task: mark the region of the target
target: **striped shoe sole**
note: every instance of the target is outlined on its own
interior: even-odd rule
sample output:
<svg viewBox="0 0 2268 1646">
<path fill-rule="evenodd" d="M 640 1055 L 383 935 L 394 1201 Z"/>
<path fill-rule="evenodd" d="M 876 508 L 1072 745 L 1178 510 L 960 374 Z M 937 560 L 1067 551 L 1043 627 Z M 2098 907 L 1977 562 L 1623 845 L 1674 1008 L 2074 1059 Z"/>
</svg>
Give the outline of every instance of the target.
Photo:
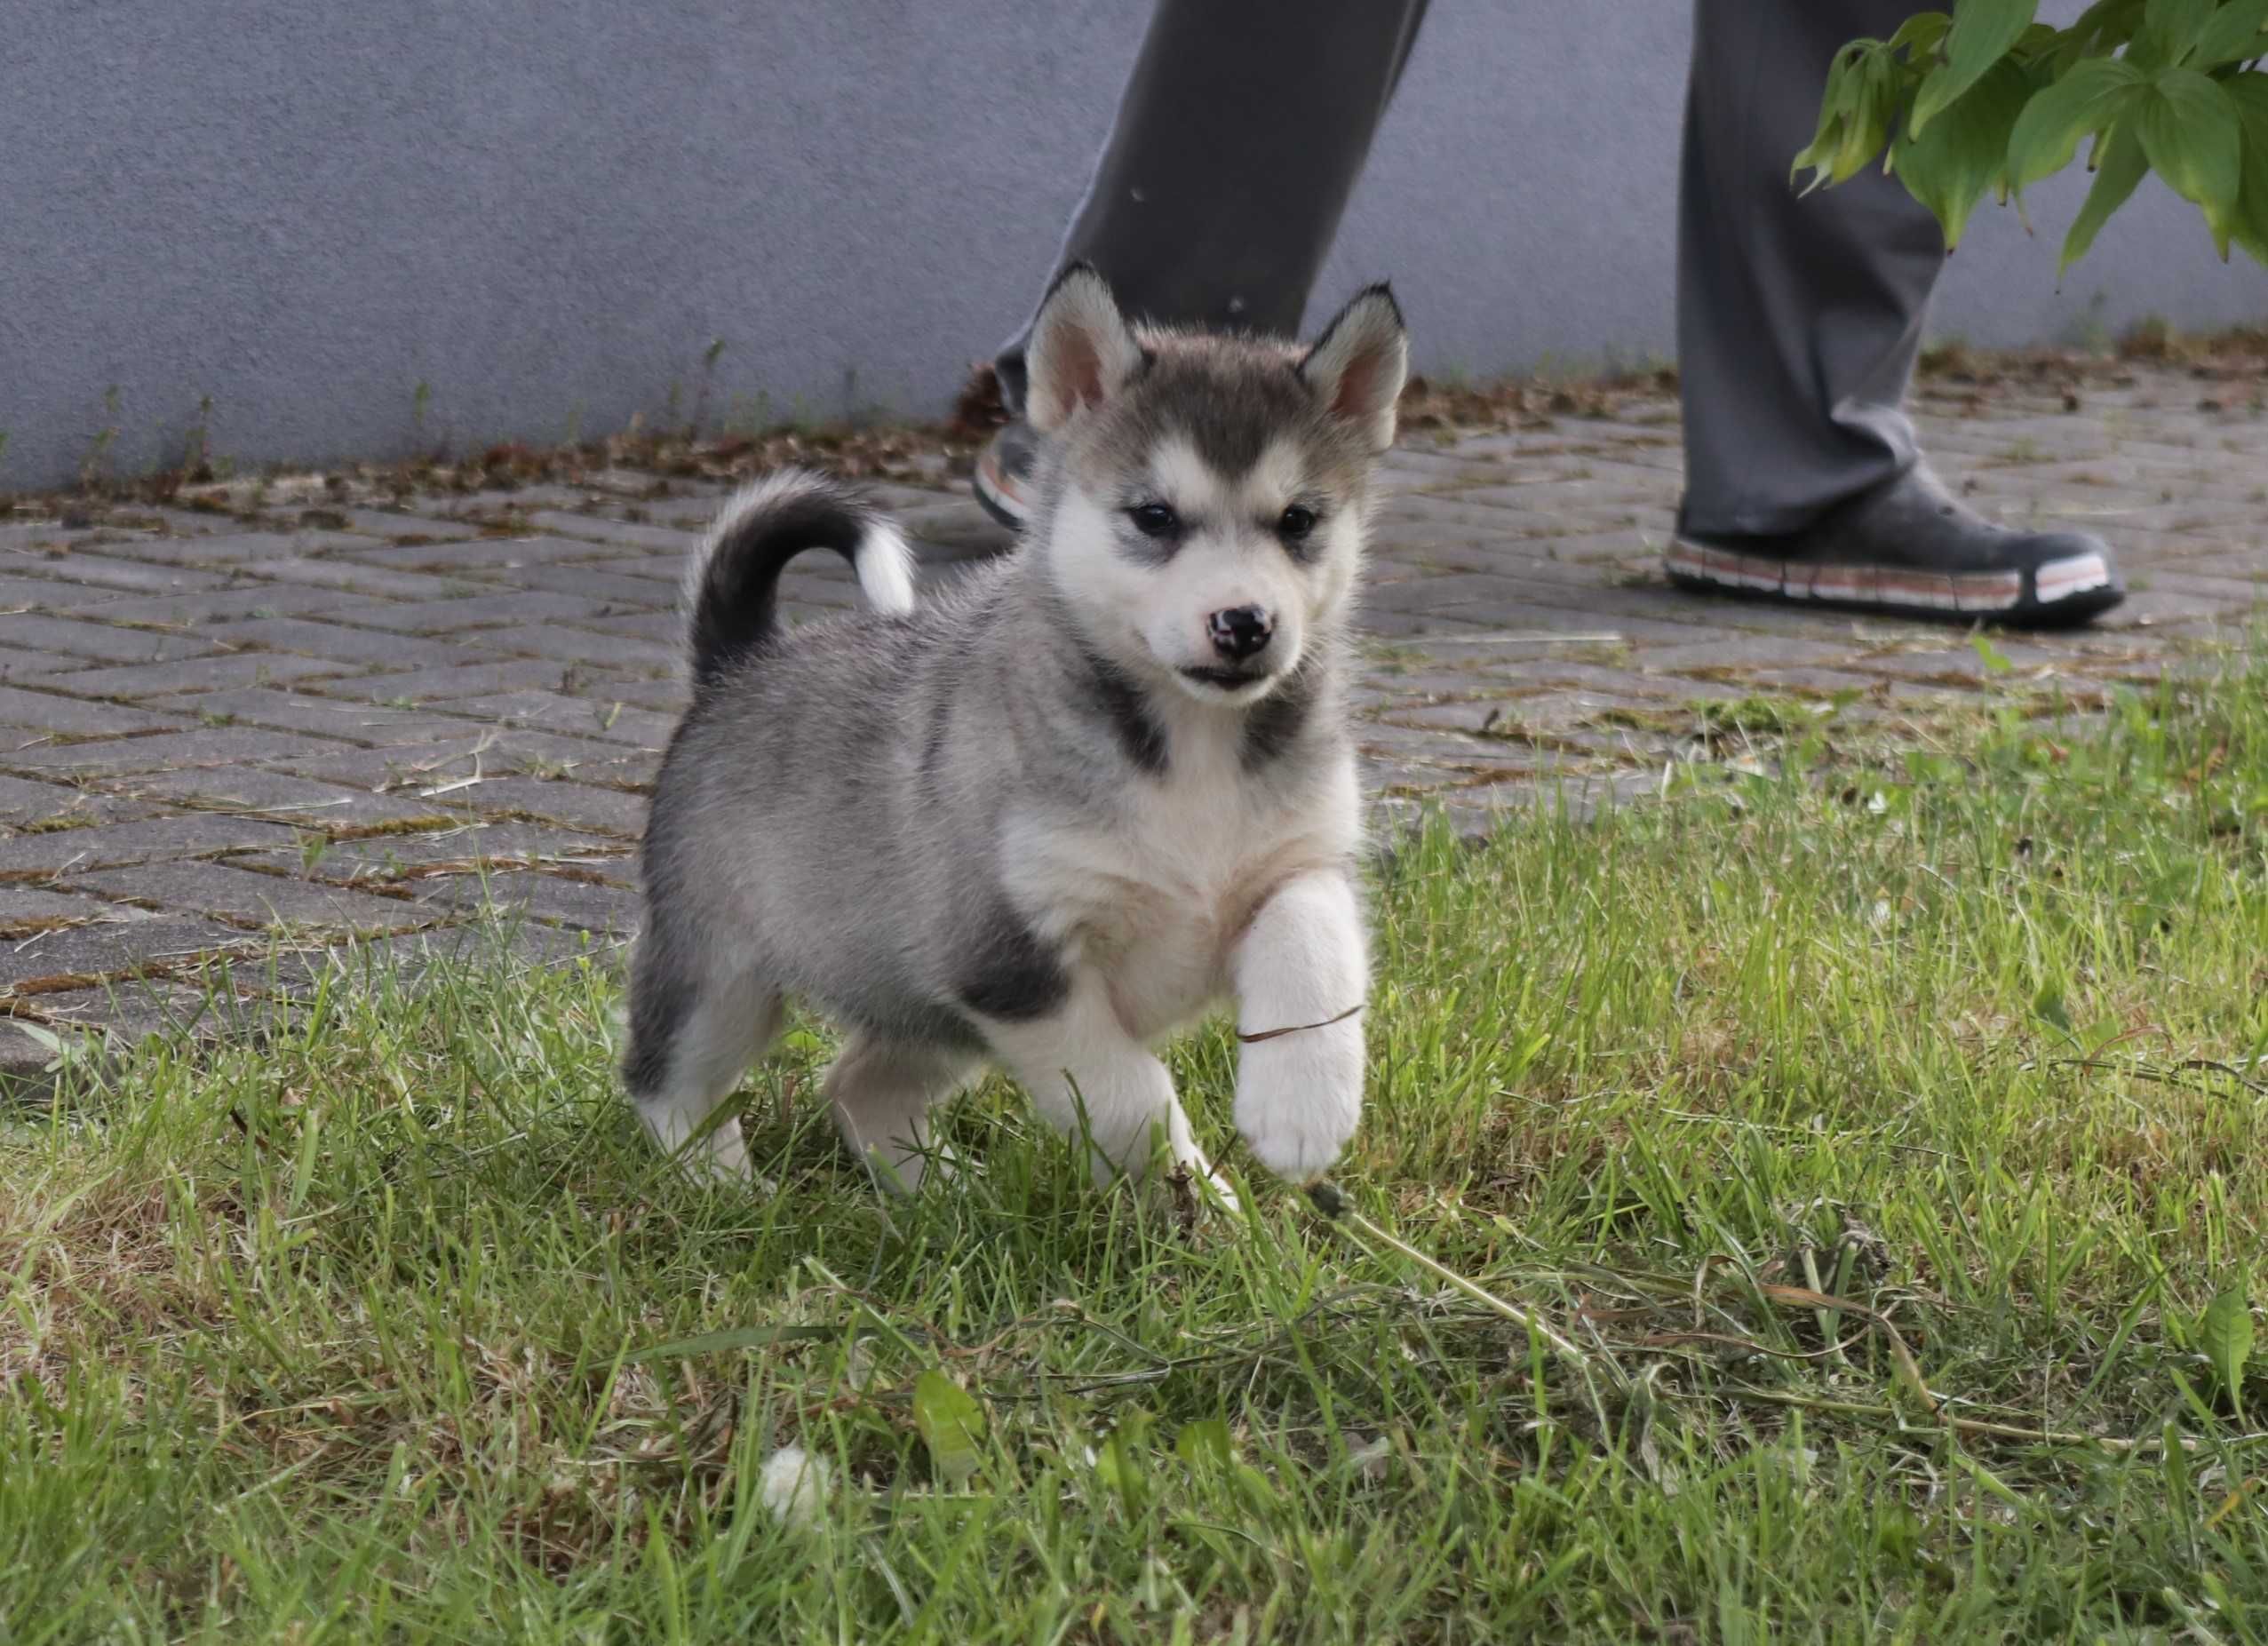
<svg viewBox="0 0 2268 1646">
<path fill-rule="evenodd" d="M 1885 566 L 1819 564 L 1742 553 L 1677 537 L 1665 553 L 1665 571 L 1673 581 L 1690 587 L 1830 607 L 1911 616 L 1990 618 L 2039 624 L 2077 622 L 2116 604 L 2123 596 L 2104 555 L 2089 553 L 2043 563 L 2027 578 L 2021 570 L 1939 574 Z"/>
</svg>

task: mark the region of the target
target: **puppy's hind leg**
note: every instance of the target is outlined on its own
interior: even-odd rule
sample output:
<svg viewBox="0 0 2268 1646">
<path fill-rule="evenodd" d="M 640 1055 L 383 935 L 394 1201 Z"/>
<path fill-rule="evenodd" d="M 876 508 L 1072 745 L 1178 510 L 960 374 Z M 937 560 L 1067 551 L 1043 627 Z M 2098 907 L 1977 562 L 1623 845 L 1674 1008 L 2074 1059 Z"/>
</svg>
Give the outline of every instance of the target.
<svg viewBox="0 0 2268 1646">
<path fill-rule="evenodd" d="M 947 1047 L 896 1041 L 855 1030 L 824 1077 L 824 1089 L 844 1141 L 886 1187 L 910 1193 L 918 1189 L 937 1150 L 927 1125 L 928 1109 L 947 1097 L 972 1074 L 977 1061 L 975 1055 Z"/>
<path fill-rule="evenodd" d="M 665 1151 L 678 1155 L 778 1032 L 784 1012 L 781 994 L 753 972 L 703 974 L 684 966 L 657 945 L 641 944 L 633 971 L 628 1048 L 623 1062 L 624 1078 L 645 1125 Z M 724 1120 L 682 1157 L 687 1171 L 699 1177 L 746 1179 L 750 1169 L 738 1120 Z"/>
</svg>

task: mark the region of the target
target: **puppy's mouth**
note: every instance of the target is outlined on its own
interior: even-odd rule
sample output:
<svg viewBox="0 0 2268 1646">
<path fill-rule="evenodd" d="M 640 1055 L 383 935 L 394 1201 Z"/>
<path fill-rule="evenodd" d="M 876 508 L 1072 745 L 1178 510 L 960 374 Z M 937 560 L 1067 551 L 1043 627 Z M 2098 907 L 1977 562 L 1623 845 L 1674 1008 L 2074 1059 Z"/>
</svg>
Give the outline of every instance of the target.
<svg viewBox="0 0 2268 1646">
<path fill-rule="evenodd" d="M 1265 669 L 1246 670 L 1223 667 L 1189 665 L 1178 669 L 1180 676 L 1203 694 L 1216 693 L 1228 697 L 1249 697 L 1257 696 L 1275 680 L 1275 672 Z"/>
<path fill-rule="evenodd" d="M 1258 685 L 1269 676 L 1267 669 L 1198 669 L 1197 665 L 1182 670 L 1182 678 L 1225 691 L 1240 691 L 1249 685 Z"/>
</svg>

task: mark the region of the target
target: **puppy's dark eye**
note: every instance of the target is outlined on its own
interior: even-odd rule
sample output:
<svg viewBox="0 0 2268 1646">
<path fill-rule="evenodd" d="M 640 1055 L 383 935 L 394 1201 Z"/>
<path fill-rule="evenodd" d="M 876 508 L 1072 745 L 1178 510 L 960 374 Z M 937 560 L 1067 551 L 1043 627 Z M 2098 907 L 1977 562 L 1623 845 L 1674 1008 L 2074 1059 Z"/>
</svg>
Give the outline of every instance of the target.
<svg viewBox="0 0 2268 1646">
<path fill-rule="evenodd" d="M 1313 511 L 1298 505 L 1293 505 L 1285 509 L 1277 525 L 1281 537 L 1289 542 L 1298 542 L 1307 538 L 1317 523 L 1317 517 Z"/>
<path fill-rule="evenodd" d="M 1173 508 L 1161 503 L 1148 503 L 1130 508 L 1126 512 L 1137 529 L 1148 537 L 1161 538 L 1176 534 L 1180 529 L 1180 519 Z"/>
</svg>

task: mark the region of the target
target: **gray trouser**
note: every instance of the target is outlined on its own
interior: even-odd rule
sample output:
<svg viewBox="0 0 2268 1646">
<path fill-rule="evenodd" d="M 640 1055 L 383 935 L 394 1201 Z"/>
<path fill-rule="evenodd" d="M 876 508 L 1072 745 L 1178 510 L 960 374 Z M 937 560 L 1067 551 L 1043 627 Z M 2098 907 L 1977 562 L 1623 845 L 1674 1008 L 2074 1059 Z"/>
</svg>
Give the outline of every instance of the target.
<svg viewBox="0 0 2268 1646">
<path fill-rule="evenodd" d="M 1811 135 L 1826 68 L 1837 47 L 1859 36 L 1885 37 L 1922 4 L 1914 0 L 1697 0 L 1679 211 L 1677 332 L 1686 451 L 1685 529 L 1706 535 L 1755 536 L 1796 530 L 1837 503 L 1903 473 L 1918 457 L 1912 425 L 1900 408 L 1944 247 L 1933 218 L 1873 167 L 1843 186 L 1800 197 L 1789 184 L 1790 160 Z M 1067 236 L 1061 262 L 1092 261 L 1133 313 L 1158 320 L 1293 334 L 1419 29 L 1427 0 L 1159 0 L 1111 135 Z M 999 358 L 1010 404 L 1021 403 L 1022 335 Z"/>
</svg>

